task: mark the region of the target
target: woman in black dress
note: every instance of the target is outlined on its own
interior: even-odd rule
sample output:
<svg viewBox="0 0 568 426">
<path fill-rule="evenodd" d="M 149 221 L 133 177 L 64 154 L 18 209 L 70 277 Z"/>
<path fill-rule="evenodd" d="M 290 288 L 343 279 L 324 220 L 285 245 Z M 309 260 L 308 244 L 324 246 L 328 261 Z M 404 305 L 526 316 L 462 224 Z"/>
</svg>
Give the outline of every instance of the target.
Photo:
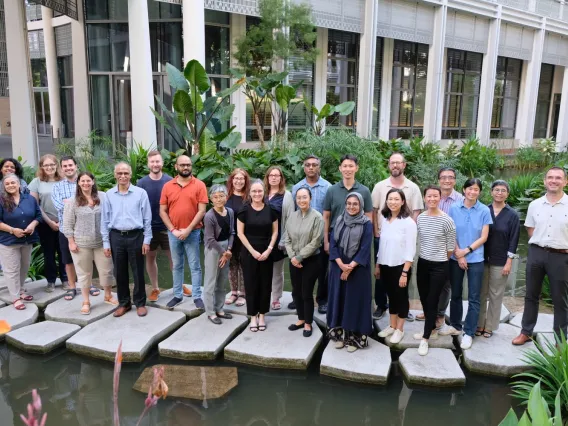
<svg viewBox="0 0 568 426">
<path fill-rule="evenodd" d="M 241 250 L 241 263 L 243 271 L 246 294 L 247 314 L 251 317 L 250 330 L 254 332 L 266 330 L 265 315 L 270 309 L 270 301 L 273 266 L 271 254 L 278 236 L 278 220 L 276 214 L 265 201 L 265 187 L 261 180 L 256 180 L 251 183 L 248 203 L 244 205 L 237 215 L 237 234 L 243 246 Z"/>
</svg>

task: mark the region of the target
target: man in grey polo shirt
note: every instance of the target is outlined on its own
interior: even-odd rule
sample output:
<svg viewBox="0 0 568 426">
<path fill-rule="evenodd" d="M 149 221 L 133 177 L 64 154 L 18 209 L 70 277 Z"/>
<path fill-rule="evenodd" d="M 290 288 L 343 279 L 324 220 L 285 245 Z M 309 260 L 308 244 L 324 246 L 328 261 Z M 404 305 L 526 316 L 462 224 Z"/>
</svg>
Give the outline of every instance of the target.
<svg viewBox="0 0 568 426">
<path fill-rule="evenodd" d="M 544 179 L 546 194 L 542 197 L 531 202 L 528 209 L 525 223 L 529 237 L 529 247 L 526 270 L 526 291 L 521 334 L 511 341 L 515 345 L 522 345 L 530 340 L 538 317 L 538 309 L 544 275 L 549 277 L 551 295 L 554 307 L 554 324 L 553 328 L 559 342 L 561 330 L 566 336 L 568 323 L 568 196 L 563 192 L 568 182 L 565 170 L 560 167 L 552 167 L 547 172 Z"/>
</svg>

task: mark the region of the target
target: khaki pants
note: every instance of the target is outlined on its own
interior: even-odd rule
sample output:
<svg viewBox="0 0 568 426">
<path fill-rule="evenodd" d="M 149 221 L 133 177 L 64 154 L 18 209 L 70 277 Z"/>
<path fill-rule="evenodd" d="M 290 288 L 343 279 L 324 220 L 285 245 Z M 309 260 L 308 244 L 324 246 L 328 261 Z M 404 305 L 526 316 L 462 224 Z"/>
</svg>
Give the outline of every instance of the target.
<svg viewBox="0 0 568 426">
<path fill-rule="evenodd" d="M 113 263 L 112 258 L 107 258 L 104 254 L 104 250 L 102 247 L 93 249 L 80 247 L 78 253 L 71 253 L 77 274 L 78 279 L 78 283 L 81 288 L 88 288 L 92 285 L 93 267 L 93 261 L 96 266 L 99 276 L 100 284 L 104 287 L 111 286 L 113 281 Z"/>
<path fill-rule="evenodd" d="M 273 263 L 273 267 L 272 290 L 272 301 L 277 301 L 281 298 L 283 293 L 284 277 L 284 263 L 286 259 L 285 258 Z"/>
<path fill-rule="evenodd" d="M 484 275 L 480 297 L 480 312 L 478 322 L 478 328 L 493 331 L 498 329 L 500 322 L 500 317 L 503 299 L 508 276 L 502 274 L 503 266 L 494 266 L 486 263 L 484 266 Z"/>
<path fill-rule="evenodd" d="M 0 256 L 4 273 L 4 277 L 11 297 L 15 300 L 19 298 L 20 292 L 23 287 L 30 266 L 32 246 L 31 244 L 22 244 L 6 246 L 0 244 Z"/>
</svg>

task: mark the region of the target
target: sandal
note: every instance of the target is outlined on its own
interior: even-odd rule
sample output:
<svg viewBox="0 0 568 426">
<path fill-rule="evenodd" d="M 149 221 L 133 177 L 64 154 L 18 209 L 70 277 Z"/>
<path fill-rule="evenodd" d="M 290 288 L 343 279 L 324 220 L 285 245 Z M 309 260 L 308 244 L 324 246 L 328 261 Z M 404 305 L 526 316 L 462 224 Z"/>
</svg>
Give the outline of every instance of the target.
<svg viewBox="0 0 568 426">
<path fill-rule="evenodd" d="M 475 332 L 475 336 L 482 336 L 485 332 L 485 330 L 483 329 L 477 329 Z"/>
<path fill-rule="evenodd" d="M 265 331 L 267 328 L 266 324 L 259 324 L 258 327 L 259 331 Z"/>
<path fill-rule="evenodd" d="M 27 294 L 21 293 L 20 295 L 20 299 L 26 301 L 31 301 L 33 300 L 33 296 Z"/>
<path fill-rule="evenodd" d="M 70 289 L 68 289 L 65 294 L 64 297 L 65 300 L 69 301 L 73 300 L 77 293 L 77 290 L 74 288 Z"/>
<path fill-rule="evenodd" d="M 25 304 L 20 300 L 22 299 L 18 299 L 13 302 L 13 303 L 16 310 L 22 310 L 26 309 L 26 308 Z"/>
<path fill-rule="evenodd" d="M 116 306 L 119 304 L 118 300 L 114 298 L 111 296 L 105 296 L 104 299 L 104 303 L 106 303 L 110 305 Z"/>
<path fill-rule="evenodd" d="M 272 302 L 272 310 L 280 310 L 281 308 L 281 303 L 277 300 Z"/>
<path fill-rule="evenodd" d="M 237 300 L 236 305 L 237 307 L 241 307 L 245 305 L 246 304 L 246 300 L 244 295 L 239 295 Z"/>
<path fill-rule="evenodd" d="M 249 329 L 253 332 L 257 332 L 259 331 L 259 327 L 257 326 L 250 326 Z"/>
<path fill-rule="evenodd" d="M 237 294 L 231 293 L 231 295 L 225 300 L 225 304 L 230 305 L 236 302 L 238 299 L 239 298 Z"/>
<path fill-rule="evenodd" d="M 94 286 L 92 284 L 89 290 L 89 294 L 92 296 L 98 296 L 100 294 L 100 290 Z"/>
<path fill-rule="evenodd" d="M 491 338 L 493 334 L 493 332 L 492 331 L 484 330 L 482 335 L 483 335 L 484 338 Z"/>
<path fill-rule="evenodd" d="M 82 309 L 81 307 L 80 313 L 84 315 L 89 315 L 90 313 L 90 302 L 86 301 L 85 300 L 82 304 Z"/>
</svg>

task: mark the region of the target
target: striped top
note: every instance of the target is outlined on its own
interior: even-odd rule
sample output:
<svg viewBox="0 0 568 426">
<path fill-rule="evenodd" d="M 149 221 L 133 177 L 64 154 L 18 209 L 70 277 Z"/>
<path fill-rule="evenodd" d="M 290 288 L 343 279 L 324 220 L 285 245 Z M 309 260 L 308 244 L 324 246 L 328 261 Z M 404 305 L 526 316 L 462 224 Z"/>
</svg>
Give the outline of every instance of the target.
<svg viewBox="0 0 568 426">
<path fill-rule="evenodd" d="M 448 261 L 448 252 L 452 252 L 455 248 L 456 238 L 456 228 L 452 219 L 445 212 L 438 216 L 430 216 L 427 212 L 423 212 L 418 216 L 417 221 L 418 232 L 420 252 L 419 257 L 426 260 L 436 262 L 443 262 Z"/>
<path fill-rule="evenodd" d="M 455 203 L 456 203 L 463 200 L 464 199 L 463 195 L 458 192 L 454 189 L 451 194 L 447 197 L 442 196 L 439 205 L 439 209 L 443 211 L 444 213 L 449 214 L 450 207 Z"/>
</svg>

